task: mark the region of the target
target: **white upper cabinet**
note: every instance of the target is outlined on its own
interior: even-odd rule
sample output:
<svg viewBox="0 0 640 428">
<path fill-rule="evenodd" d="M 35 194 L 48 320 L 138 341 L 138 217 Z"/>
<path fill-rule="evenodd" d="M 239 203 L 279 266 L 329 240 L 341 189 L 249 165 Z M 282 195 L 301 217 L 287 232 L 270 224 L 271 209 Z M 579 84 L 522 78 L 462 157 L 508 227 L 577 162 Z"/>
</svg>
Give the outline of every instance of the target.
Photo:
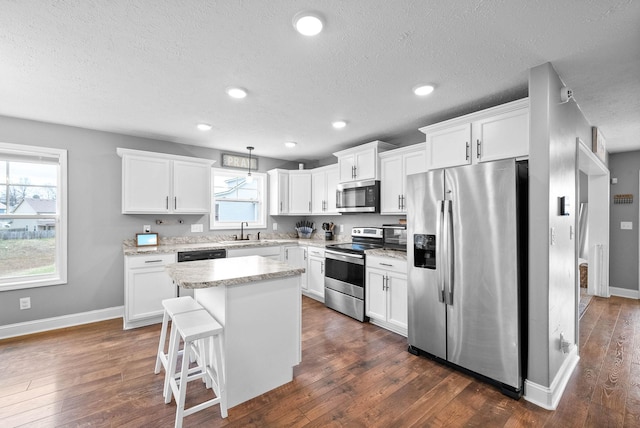
<svg viewBox="0 0 640 428">
<path fill-rule="evenodd" d="M 211 164 L 188 162 L 175 160 L 173 163 L 173 213 L 209 213 L 211 197 L 210 193 L 211 177 Z"/>
<path fill-rule="evenodd" d="M 268 171 L 269 183 L 269 215 L 287 215 L 289 212 L 289 181 L 288 170 L 276 169 Z"/>
<path fill-rule="evenodd" d="M 338 214 L 336 206 L 336 188 L 338 184 L 339 169 L 337 164 L 322 167 L 311 170 L 312 180 L 312 214 Z"/>
<path fill-rule="evenodd" d="M 381 214 L 406 214 L 406 179 L 408 175 L 426 171 L 426 144 L 422 143 L 402 148 L 388 151 L 380 154 L 381 176 Z"/>
<path fill-rule="evenodd" d="M 177 214 L 201 214 L 208 213 L 210 209 L 210 203 L 211 167 L 215 161 L 211 160 L 118 148 L 117 152 L 122 158 L 122 214 L 146 214 L 150 213 Z"/>
<path fill-rule="evenodd" d="M 311 180 L 312 178 L 310 170 L 293 170 L 289 172 L 289 214 L 311 214 L 311 196 L 312 189 Z"/>
<path fill-rule="evenodd" d="M 529 155 L 529 111 L 527 103 L 525 108 L 508 111 L 498 115 L 476 121 L 474 125 L 476 152 L 476 160 L 479 162 L 491 161 L 501 159 L 525 156 Z"/>
<path fill-rule="evenodd" d="M 426 137 L 428 169 L 435 169 L 488 161 L 525 156 L 529 154 L 529 100 L 527 98 L 512 102 L 419 129 Z"/>
<path fill-rule="evenodd" d="M 338 158 L 339 174 L 339 183 L 370 180 L 380 180 L 378 152 L 379 153 L 395 147 L 387 143 L 377 140 L 372 142 L 338 152 L 332 154 Z"/>
</svg>

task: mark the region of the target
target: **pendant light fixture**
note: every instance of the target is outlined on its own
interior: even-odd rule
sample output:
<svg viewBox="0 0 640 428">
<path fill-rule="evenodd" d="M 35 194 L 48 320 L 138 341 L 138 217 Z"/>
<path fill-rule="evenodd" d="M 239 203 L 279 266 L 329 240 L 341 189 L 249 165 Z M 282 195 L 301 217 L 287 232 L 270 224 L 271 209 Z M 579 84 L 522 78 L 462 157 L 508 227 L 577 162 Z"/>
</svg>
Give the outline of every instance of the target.
<svg viewBox="0 0 640 428">
<path fill-rule="evenodd" d="M 253 181 L 253 177 L 251 173 L 251 159 L 252 161 L 251 154 L 252 150 L 254 150 L 254 147 L 252 146 L 247 146 L 247 151 L 248 149 L 249 153 L 248 172 L 246 180 L 246 183 L 252 183 Z"/>
</svg>

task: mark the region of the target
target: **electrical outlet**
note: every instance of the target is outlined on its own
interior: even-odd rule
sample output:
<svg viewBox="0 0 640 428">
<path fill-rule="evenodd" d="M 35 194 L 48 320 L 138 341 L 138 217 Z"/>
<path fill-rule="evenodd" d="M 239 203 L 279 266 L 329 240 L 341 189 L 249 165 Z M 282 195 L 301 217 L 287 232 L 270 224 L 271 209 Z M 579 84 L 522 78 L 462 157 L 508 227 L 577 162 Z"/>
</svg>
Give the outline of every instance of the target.
<svg viewBox="0 0 640 428">
<path fill-rule="evenodd" d="M 143 225 L 143 233 L 149 233 L 151 230 L 151 226 L 149 225 Z"/>
<path fill-rule="evenodd" d="M 556 234 L 555 227 L 551 227 L 550 232 L 550 243 L 551 245 L 555 245 L 556 243 Z"/>
<path fill-rule="evenodd" d="M 623 221 L 622 223 L 621 221 L 620 228 L 623 230 L 632 230 L 633 228 L 633 222 L 629 222 Z"/>
<path fill-rule="evenodd" d="M 277 231 L 277 225 L 278 227 L 277 223 L 274 222 L 272 225 L 272 229 L 273 231 Z"/>
<path fill-rule="evenodd" d="M 21 310 L 29 309 L 31 308 L 31 304 L 30 297 L 24 297 L 19 299 L 20 309 Z"/>
<path fill-rule="evenodd" d="M 344 232 L 344 225 L 342 224 L 341 223 L 339 229 L 341 234 L 342 233 Z"/>
<path fill-rule="evenodd" d="M 203 224 L 192 224 L 191 227 L 191 232 L 203 232 Z"/>
</svg>

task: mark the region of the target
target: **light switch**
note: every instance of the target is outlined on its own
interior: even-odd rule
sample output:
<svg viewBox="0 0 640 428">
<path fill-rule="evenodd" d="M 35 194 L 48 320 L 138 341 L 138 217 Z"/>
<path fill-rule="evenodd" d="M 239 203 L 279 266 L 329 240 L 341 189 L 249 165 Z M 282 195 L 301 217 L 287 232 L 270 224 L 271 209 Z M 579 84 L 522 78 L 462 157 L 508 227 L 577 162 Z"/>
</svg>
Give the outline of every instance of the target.
<svg viewBox="0 0 640 428">
<path fill-rule="evenodd" d="M 620 227 L 623 230 L 631 230 L 633 229 L 633 225 L 632 222 L 623 222 L 625 221 L 621 222 Z"/>
<path fill-rule="evenodd" d="M 191 232 L 203 232 L 203 224 L 192 224 L 191 227 Z"/>
</svg>

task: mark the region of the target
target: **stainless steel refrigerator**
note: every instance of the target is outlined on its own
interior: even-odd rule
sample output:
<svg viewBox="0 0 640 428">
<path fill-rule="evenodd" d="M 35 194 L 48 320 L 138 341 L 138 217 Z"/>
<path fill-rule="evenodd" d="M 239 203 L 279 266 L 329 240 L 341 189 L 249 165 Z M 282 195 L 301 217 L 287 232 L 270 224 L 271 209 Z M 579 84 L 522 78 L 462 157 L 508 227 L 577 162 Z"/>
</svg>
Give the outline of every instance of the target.
<svg viewBox="0 0 640 428">
<path fill-rule="evenodd" d="M 497 384 L 505 394 L 518 398 L 522 392 L 526 351 L 527 238 L 528 232 L 528 164 L 512 159 L 438 170 L 412 175 L 407 178 L 408 237 L 408 340 L 410 352 L 435 357 Z"/>
</svg>

